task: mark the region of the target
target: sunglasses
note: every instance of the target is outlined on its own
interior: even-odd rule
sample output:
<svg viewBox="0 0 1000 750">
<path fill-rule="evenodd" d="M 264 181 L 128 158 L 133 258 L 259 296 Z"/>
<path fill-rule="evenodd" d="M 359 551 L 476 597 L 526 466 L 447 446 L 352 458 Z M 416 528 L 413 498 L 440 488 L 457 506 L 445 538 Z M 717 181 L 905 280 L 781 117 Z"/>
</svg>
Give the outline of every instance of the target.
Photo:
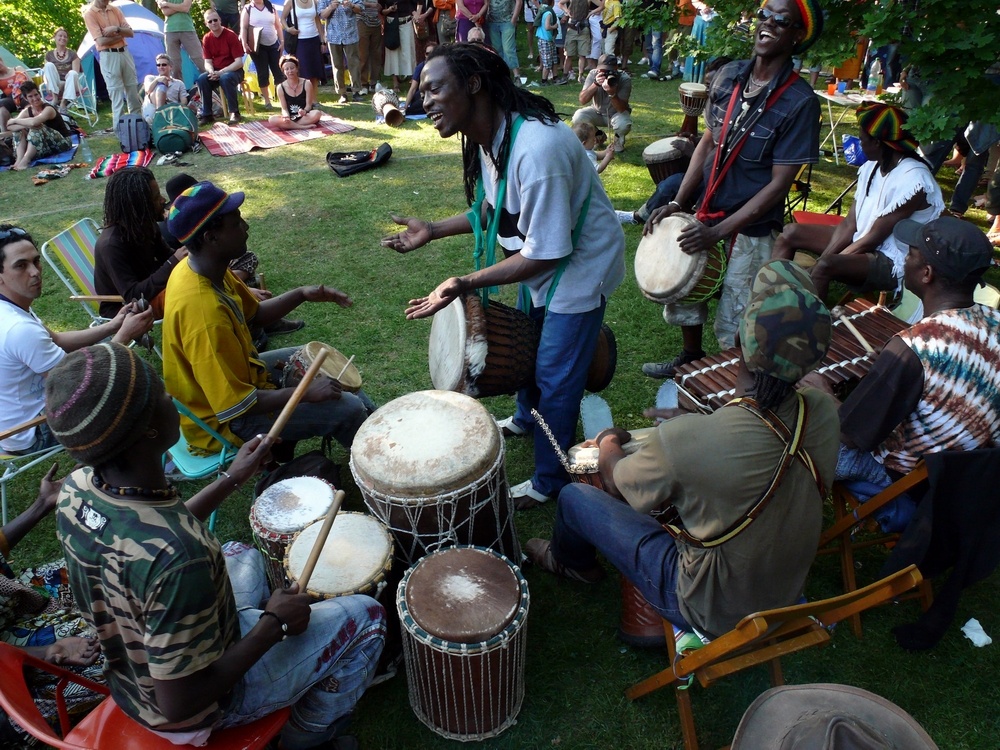
<svg viewBox="0 0 1000 750">
<path fill-rule="evenodd" d="M 166 67 L 170 66 L 170 63 L 156 63 L 156 66 L 159 67 Z"/>
<path fill-rule="evenodd" d="M 772 21 L 778 27 L 782 29 L 799 28 L 803 25 L 800 22 L 794 21 L 787 15 L 776 13 L 764 8 L 759 8 L 756 13 L 756 18 L 758 22 L 762 23 L 766 21 Z"/>
<path fill-rule="evenodd" d="M 221 21 L 221 19 L 210 19 L 206 22 L 210 24 L 216 23 L 220 23 Z"/>
<path fill-rule="evenodd" d="M 25 238 L 29 236 L 25 230 L 16 227 L 6 230 L 0 231 L 0 243 L 13 237 L 20 238 Z"/>
</svg>

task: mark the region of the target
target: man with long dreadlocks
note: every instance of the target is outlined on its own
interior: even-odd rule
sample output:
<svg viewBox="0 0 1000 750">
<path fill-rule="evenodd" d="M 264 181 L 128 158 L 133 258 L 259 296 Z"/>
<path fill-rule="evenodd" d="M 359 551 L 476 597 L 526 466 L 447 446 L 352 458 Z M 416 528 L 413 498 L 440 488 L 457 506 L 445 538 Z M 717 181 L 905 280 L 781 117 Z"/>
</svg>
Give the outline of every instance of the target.
<svg viewBox="0 0 1000 750">
<path fill-rule="evenodd" d="M 822 29 L 822 13 L 816 0 L 766 0 L 757 11 L 753 58 L 728 64 L 714 75 L 705 117 L 708 126 L 695 151 L 673 200 L 651 213 L 643 232 L 648 234 L 663 219 L 677 212 L 692 213 L 698 221 L 678 233 L 678 245 L 686 253 L 707 251 L 724 241 L 728 264 L 715 320 L 715 332 L 721 348 L 731 348 L 756 270 L 770 257 L 774 240 L 782 226 L 784 200 L 800 166 L 818 161 L 820 112 L 818 100 L 808 83 L 793 71 L 792 59 L 816 41 Z M 707 303 L 688 305 L 676 303 L 664 307 L 664 320 L 682 328 L 683 351 L 672 361 L 648 363 L 641 369 L 652 378 L 673 378 L 678 366 L 703 357 L 702 334 L 708 313 Z"/>
<path fill-rule="evenodd" d="M 831 315 L 817 295 L 809 276 L 791 261 L 773 260 L 761 268 L 752 283 L 751 296 L 739 329 L 741 351 L 735 399 L 710 415 L 649 410 L 647 416 L 668 418 L 628 457 L 623 449 L 631 434 L 613 427 L 596 435 L 600 473 L 606 490 L 575 482 L 560 492 L 552 540 L 529 539 L 525 551 L 537 566 L 554 574 L 586 583 L 597 583 L 605 573 L 597 558 L 598 552 L 633 583 L 651 605 L 674 625 L 715 637 L 731 629 L 748 613 L 793 604 L 800 596 L 818 545 L 826 487 L 832 482 L 837 455 L 839 426 L 834 398 L 815 389 L 795 390 L 795 382 L 819 364 L 829 345 L 832 330 Z M 675 512 L 665 527 L 648 512 L 667 505 Z"/>
<path fill-rule="evenodd" d="M 393 217 L 407 229 L 383 239 L 382 244 L 404 254 L 442 237 L 475 232 L 478 253 L 485 253 L 485 266 L 472 273 L 443 281 L 429 296 L 411 300 L 405 315 L 410 319 L 429 317 L 463 294 L 503 284 L 521 282 L 521 307 L 542 326 L 533 382 L 518 393 L 516 415 L 501 422 L 505 434 L 525 434 L 535 426 L 529 409 L 537 407 L 563 449 L 573 444 L 580 403 L 608 298 L 624 277 L 624 240 L 609 200 L 576 135 L 559 120 L 550 101 L 515 87 L 509 68 L 499 56 L 475 44 L 438 46 L 428 58 L 419 83 L 424 109 L 443 138 L 461 133 L 466 198 L 473 210 L 440 221 Z M 534 476 L 511 490 L 518 508 L 528 508 L 552 498 L 569 480 L 540 429 L 534 431 Z M 492 265 L 496 244 L 506 257 Z"/>
<path fill-rule="evenodd" d="M 113 173 L 107 183 L 104 201 L 104 228 L 96 243 L 94 282 L 99 295 L 121 295 L 127 303 L 142 297 L 150 302 L 158 319 L 163 317 L 162 296 L 172 269 L 188 254 L 186 249 L 171 250 L 163 240 L 157 223 L 163 219 L 165 201 L 152 171 L 144 167 L 131 167 Z M 100 304 L 101 316 L 114 317 L 122 303 L 105 301 Z"/>
</svg>

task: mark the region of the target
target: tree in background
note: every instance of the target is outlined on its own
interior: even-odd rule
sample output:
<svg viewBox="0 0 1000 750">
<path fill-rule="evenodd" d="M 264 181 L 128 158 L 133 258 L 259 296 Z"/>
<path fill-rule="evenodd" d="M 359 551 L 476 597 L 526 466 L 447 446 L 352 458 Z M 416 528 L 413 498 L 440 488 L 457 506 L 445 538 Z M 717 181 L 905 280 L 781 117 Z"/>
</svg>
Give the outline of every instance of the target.
<svg viewBox="0 0 1000 750">
<path fill-rule="evenodd" d="M 919 140 L 928 141 L 951 136 L 957 128 L 977 119 L 1000 125 L 1000 19 L 996 0 L 882 0 L 821 0 L 824 11 L 824 32 L 816 44 L 807 51 L 803 64 L 807 67 L 819 65 L 828 70 L 854 56 L 858 37 L 868 37 L 874 47 L 897 42 L 904 66 L 913 66 L 919 73 L 926 102 L 910 114 L 909 126 Z M 759 4 L 737 0 L 716 0 L 712 5 L 719 16 L 709 28 L 707 45 L 699 48 L 682 40 L 675 48 L 682 57 L 691 54 L 706 58 L 724 54 L 739 60 L 751 56 L 753 24 L 741 23 L 742 13 L 751 18 Z M 623 3 L 623 25 L 641 32 L 652 27 L 667 30 L 676 27 L 677 8 L 674 0 L 633 0 Z"/>
</svg>

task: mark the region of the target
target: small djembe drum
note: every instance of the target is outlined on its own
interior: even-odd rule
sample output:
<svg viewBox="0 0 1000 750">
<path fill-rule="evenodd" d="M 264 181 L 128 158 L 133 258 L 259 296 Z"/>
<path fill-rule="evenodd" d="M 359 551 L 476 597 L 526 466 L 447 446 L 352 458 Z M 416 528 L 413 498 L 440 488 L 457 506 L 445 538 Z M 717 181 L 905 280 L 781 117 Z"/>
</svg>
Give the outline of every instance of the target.
<svg viewBox="0 0 1000 750">
<path fill-rule="evenodd" d="M 682 110 L 685 116 L 681 128 L 681 132 L 694 135 L 698 133 L 699 118 L 703 112 L 708 99 L 708 89 L 704 84 L 696 83 L 682 83 L 679 88 L 679 93 Z"/>
<path fill-rule="evenodd" d="M 380 88 L 375 91 L 372 97 L 372 105 L 376 115 L 383 118 L 386 123 L 392 127 L 396 127 L 402 124 L 405 118 L 404 114 L 399 108 L 399 97 L 395 92 L 389 89 Z"/>
<path fill-rule="evenodd" d="M 658 184 L 672 175 L 685 172 L 690 162 L 694 149 L 694 145 L 689 139 L 675 136 L 656 140 L 644 149 L 642 156 L 654 184 Z"/>
</svg>

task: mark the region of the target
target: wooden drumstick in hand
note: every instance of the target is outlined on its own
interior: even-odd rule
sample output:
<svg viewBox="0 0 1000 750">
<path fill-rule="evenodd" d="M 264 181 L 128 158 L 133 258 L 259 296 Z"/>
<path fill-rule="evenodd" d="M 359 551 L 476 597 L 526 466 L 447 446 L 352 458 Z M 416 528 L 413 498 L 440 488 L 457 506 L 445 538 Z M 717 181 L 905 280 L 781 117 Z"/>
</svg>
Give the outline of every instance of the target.
<svg viewBox="0 0 1000 750">
<path fill-rule="evenodd" d="M 329 534 L 336 516 L 345 497 L 344 490 L 337 490 L 332 504 L 324 520 L 321 528 L 298 581 L 300 592 L 304 592 L 307 586 Z"/>
<path fill-rule="evenodd" d="M 318 373 L 327 355 L 326 350 L 317 351 L 316 357 L 284 407 L 268 434 L 273 440 L 277 440 L 281 433 L 312 381 Z"/>
</svg>

